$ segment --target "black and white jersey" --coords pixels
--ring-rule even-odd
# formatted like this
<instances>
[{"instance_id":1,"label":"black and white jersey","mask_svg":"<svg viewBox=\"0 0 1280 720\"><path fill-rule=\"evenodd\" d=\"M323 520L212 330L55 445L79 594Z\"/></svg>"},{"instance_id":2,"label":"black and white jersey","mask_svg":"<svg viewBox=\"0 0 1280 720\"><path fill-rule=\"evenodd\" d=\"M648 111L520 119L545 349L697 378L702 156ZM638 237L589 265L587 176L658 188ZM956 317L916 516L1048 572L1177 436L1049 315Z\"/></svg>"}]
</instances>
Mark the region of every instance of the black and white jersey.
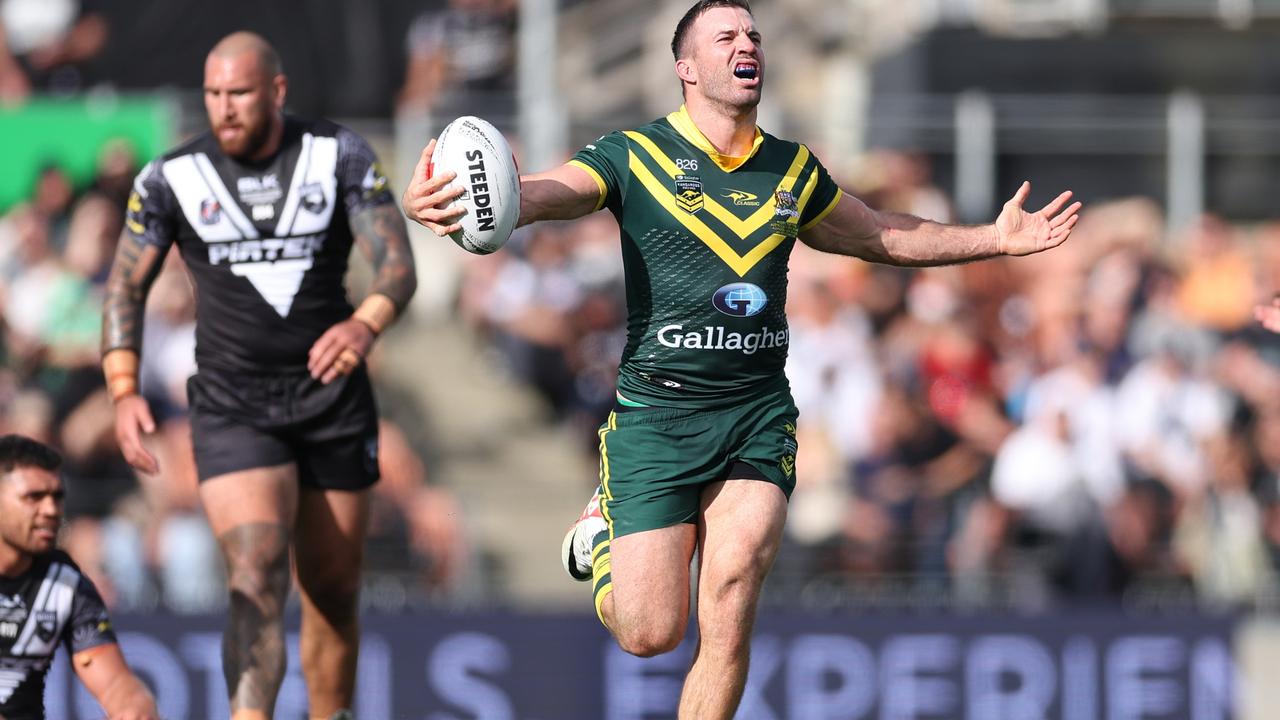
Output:
<instances>
[{"instance_id":1,"label":"black and white jersey","mask_svg":"<svg viewBox=\"0 0 1280 720\"><path fill-rule=\"evenodd\" d=\"M0 576L0 716L8 720L44 719L43 704L45 677L59 645L65 645L71 655L102 645L115 643L116 639L104 604L92 582L84 576L66 553L56 550L36 558L31 567L19 577Z\"/></svg>"},{"instance_id":2,"label":"black and white jersey","mask_svg":"<svg viewBox=\"0 0 1280 720\"><path fill-rule=\"evenodd\" d=\"M305 370L308 350L324 331L353 312L343 284L353 239L348 218L364 208L395 202L368 143L353 131L324 120L309 121L287 116L280 150L268 160L249 165L226 156L208 131L144 167L136 180L128 207L126 229L141 241L165 248L176 241L196 284L198 365L261 372L288 372Z\"/></svg>"}]
</instances>

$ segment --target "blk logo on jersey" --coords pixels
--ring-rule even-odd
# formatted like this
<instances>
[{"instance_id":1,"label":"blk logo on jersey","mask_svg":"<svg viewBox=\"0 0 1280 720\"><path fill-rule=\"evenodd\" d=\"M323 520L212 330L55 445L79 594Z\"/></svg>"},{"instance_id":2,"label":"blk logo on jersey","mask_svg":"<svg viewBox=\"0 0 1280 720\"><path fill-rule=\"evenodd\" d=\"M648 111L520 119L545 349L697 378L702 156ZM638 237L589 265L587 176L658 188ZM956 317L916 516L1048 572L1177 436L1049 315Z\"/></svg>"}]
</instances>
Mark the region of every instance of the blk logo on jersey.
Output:
<instances>
[{"instance_id":1,"label":"blk logo on jersey","mask_svg":"<svg viewBox=\"0 0 1280 720\"><path fill-rule=\"evenodd\" d=\"M695 213L703 208L703 190L700 178L696 176L680 175L675 178L676 194L677 205L683 210L689 213Z\"/></svg>"},{"instance_id":2,"label":"blk logo on jersey","mask_svg":"<svg viewBox=\"0 0 1280 720\"><path fill-rule=\"evenodd\" d=\"M734 317L751 317L762 311L767 304L768 298L762 289L754 284L742 282L729 284L721 287L713 294L712 301L713 306L721 313Z\"/></svg>"},{"instance_id":3,"label":"blk logo on jersey","mask_svg":"<svg viewBox=\"0 0 1280 720\"><path fill-rule=\"evenodd\" d=\"M221 220L221 207L217 200L212 198L207 198L201 202L200 207L199 215L201 223L208 225L215 225Z\"/></svg>"},{"instance_id":4,"label":"blk logo on jersey","mask_svg":"<svg viewBox=\"0 0 1280 720\"><path fill-rule=\"evenodd\" d=\"M242 202L251 205L271 204L276 202L284 195L277 175L273 173L258 177L241 177L237 179L237 192Z\"/></svg>"}]
</instances>

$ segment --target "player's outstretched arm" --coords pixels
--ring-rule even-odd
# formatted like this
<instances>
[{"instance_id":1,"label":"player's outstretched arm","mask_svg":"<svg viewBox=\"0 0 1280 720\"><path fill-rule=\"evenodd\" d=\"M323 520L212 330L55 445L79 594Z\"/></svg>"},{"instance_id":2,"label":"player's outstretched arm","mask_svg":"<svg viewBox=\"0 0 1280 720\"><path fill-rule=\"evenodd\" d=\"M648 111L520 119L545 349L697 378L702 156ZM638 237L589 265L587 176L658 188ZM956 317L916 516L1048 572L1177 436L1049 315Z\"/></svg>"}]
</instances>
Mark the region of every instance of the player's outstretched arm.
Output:
<instances>
[{"instance_id":1,"label":"player's outstretched arm","mask_svg":"<svg viewBox=\"0 0 1280 720\"><path fill-rule=\"evenodd\" d=\"M118 644L110 643L79 652L72 656L73 667L78 677L107 713L110 720L158 720L158 712L153 698L147 687L129 670Z\"/></svg>"},{"instance_id":2,"label":"player's outstretched arm","mask_svg":"<svg viewBox=\"0 0 1280 720\"><path fill-rule=\"evenodd\" d=\"M1029 212L1022 207L1030 191L1030 183L1025 181L992 224L973 226L942 224L903 214L873 210L851 195L843 194L836 207L817 225L802 234L801 238L806 244L823 251L858 257L870 261L902 266L934 266L977 260L998 255L1027 255L1056 247L1067 239L1077 221L1081 203L1067 204L1073 193L1065 191L1037 212Z\"/></svg>"},{"instance_id":3,"label":"player's outstretched arm","mask_svg":"<svg viewBox=\"0 0 1280 720\"><path fill-rule=\"evenodd\" d=\"M600 185L584 170L574 165L566 164L546 172L521 177L521 205L518 226L545 220L571 220L590 214L599 208L601 191Z\"/></svg>"},{"instance_id":4,"label":"player's outstretched arm","mask_svg":"<svg viewBox=\"0 0 1280 720\"><path fill-rule=\"evenodd\" d=\"M159 472L158 462L142 445L142 435L154 432L155 424L146 402L138 392L138 371L146 297L155 278L160 271L167 249L144 242L126 229L121 236L106 287L103 316L101 344L103 368L109 393L116 409L116 436L123 455L133 468L148 473Z\"/></svg>"}]
</instances>

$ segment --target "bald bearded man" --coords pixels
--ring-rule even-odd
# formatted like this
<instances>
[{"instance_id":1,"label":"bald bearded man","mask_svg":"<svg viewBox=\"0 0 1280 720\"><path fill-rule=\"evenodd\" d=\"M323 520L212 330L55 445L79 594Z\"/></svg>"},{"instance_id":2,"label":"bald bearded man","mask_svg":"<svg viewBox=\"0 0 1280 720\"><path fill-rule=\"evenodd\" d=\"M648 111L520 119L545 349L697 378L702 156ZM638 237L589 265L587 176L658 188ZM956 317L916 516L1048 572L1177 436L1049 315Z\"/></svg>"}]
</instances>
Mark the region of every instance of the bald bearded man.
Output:
<instances>
[{"instance_id":1,"label":"bald bearded man","mask_svg":"<svg viewBox=\"0 0 1280 720\"><path fill-rule=\"evenodd\" d=\"M207 56L203 93L211 129L146 166L136 179L108 287L102 337L104 374L116 409L116 436L125 458L141 473L162 472L142 440L156 425L137 383L144 300L170 246L176 244L194 280L197 299L197 373L188 383L192 434L203 506L226 563L230 615L223 642L223 664L233 720L270 719L287 662L281 618L289 589L292 548L302 604L301 658L313 719L350 717L359 637L358 594L371 486L378 478L377 412L363 361L376 338L404 308L417 286L404 222L368 142L350 130L324 120L304 120L283 113L288 83L276 51L259 35L239 31L221 40ZM368 296L353 310L343 283L353 243L372 264L375 276Z\"/></svg>"}]
</instances>

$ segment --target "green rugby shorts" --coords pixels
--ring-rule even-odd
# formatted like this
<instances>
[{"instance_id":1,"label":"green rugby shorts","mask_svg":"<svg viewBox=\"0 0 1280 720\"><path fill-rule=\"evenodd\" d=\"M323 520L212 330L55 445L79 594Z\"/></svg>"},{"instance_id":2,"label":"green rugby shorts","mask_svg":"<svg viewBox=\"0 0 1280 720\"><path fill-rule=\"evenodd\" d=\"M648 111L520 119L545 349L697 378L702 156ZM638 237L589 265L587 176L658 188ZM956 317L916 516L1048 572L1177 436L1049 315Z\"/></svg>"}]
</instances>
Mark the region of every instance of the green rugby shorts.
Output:
<instances>
[{"instance_id":1,"label":"green rugby shorts","mask_svg":"<svg viewBox=\"0 0 1280 720\"><path fill-rule=\"evenodd\" d=\"M760 479L777 485L789 499L795 486L796 426L798 412L787 389L724 408L703 409L618 406L599 430L600 474L603 489L601 507L612 537L697 521L702 489L709 483L731 479Z\"/></svg>"}]
</instances>

